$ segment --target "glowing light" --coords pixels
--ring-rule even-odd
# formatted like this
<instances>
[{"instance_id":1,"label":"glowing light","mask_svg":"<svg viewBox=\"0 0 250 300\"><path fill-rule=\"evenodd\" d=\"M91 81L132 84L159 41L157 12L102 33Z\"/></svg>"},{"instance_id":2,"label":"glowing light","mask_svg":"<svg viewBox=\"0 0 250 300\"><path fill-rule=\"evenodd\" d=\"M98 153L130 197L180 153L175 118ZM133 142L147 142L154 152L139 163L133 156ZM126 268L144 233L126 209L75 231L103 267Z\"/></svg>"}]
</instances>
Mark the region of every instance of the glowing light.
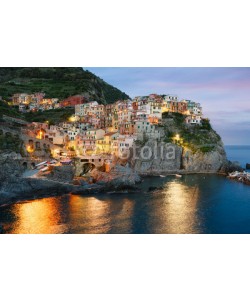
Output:
<instances>
[{"instance_id":1,"label":"glowing light","mask_svg":"<svg viewBox=\"0 0 250 300\"><path fill-rule=\"evenodd\" d=\"M75 116L71 116L69 119L70 122L75 122L76 121L76 117Z\"/></svg>"},{"instance_id":2,"label":"glowing light","mask_svg":"<svg viewBox=\"0 0 250 300\"><path fill-rule=\"evenodd\" d=\"M158 212L157 210L157 215L165 221L164 227L168 228L168 233L183 233L187 232L192 233L196 232L197 228L198 221L199 221L198 217L195 213L197 204L199 197L199 189L195 186L191 187L179 182L171 182L164 187L165 200L164 204Z\"/></svg>"},{"instance_id":3,"label":"glowing light","mask_svg":"<svg viewBox=\"0 0 250 300\"><path fill-rule=\"evenodd\" d=\"M67 226L63 225L62 218L60 214L60 201L56 198L50 197L52 198L47 198L37 201L33 201L16 207L17 221L14 222L14 227L12 233L20 233L18 234L26 233L35 234L58 233L62 233L67 232Z\"/></svg>"},{"instance_id":4,"label":"glowing light","mask_svg":"<svg viewBox=\"0 0 250 300\"><path fill-rule=\"evenodd\" d=\"M42 139L43 137L43 133L41 129L37 134L36 137L38 139Z\"/></svg>"},{"instance_id":5,"label":"glowing light","mask_svg":"<svg viewBox=\"0 0 250 300\"><path fill-rule=\"evenodd\" d=\"M116 221L117 230L128 232L133 231L133 226L132 217L134 213L134 201L124 198L121 200L120 213L113 216L111 215L112 207L112 202L108 201L101 201L95 197L87 197L83 202L81 196L75 195L70 195L69 208L69 215L73 222L72 227L77 226L81 221L82 215L86 218L86 220L89 225L85 227L85 225L82 229L84 233L95 233L99 234L108 233L112 228L112 223ZM82 214L78 214L81 210ZM76 219L73 217L76 216Z\"/></svg>"},{"instance_id":6,"label":"glowing light","mask_svg":"<svg viewBox=\"0 0 250 300\"><path fill-rule=\"evenodd\" d=\"M26 148L27 152L30 153L34 152L34 150L32 146L28 145Z\"/></svg>"},{"instance_id":7,"label":"glowing light","mask_svg":"<svg viewBox=\"0 0 250 300\"><path fill-rule=\"evenodd\" d=\"M180 139L180 135L178 134L176 134L175 138L178 142Z\"/></svg>"}]
</instances>

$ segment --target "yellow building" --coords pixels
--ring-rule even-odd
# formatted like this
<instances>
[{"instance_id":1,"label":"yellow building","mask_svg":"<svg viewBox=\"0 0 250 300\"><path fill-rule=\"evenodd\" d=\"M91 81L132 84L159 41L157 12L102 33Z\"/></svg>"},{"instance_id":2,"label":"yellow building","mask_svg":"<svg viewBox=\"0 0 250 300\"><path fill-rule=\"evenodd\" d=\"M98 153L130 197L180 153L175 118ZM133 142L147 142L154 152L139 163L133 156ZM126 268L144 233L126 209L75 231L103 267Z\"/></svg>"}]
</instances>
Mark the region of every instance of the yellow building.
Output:
<instances>
[{"instance_id":1,"label":"yellow building","mask_svg":"<svg viewBox=\"0 0 250 300\"><path fill-rule=\"evenodd\" d=\"M102 139L97 140L97 146L98 152L103 153L113 153L112 145L114 140L116 140L118 136L118 132L107 132Z\"/></svg>"}]
</instances>

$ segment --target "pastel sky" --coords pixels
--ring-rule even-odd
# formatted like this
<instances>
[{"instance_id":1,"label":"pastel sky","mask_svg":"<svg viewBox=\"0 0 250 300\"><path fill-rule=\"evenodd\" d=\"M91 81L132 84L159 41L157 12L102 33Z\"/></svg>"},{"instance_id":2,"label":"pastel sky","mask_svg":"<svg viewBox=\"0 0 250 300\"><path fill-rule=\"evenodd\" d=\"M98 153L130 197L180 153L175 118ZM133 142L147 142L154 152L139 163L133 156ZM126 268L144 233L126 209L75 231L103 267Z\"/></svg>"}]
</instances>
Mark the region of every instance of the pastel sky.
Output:
<instances>
[{"instance_id":1,"label":"pastel sky","mask_svg":"<svg viewBox=\"0 0 250 300\"><path fill-rule=\"evenodd\" d=\"M165 94L176 94L182 99L190 99L201 103L203 108L204 115L210 119L213 127L221 136L225 145L250 145L250 68L162 68L110 67L102 67L98 68L95 67L91 68L84 68L94 73L102 79L123 91L131 97L142 95L148 95L152 93Z\"/></svg>"}]
</instances>

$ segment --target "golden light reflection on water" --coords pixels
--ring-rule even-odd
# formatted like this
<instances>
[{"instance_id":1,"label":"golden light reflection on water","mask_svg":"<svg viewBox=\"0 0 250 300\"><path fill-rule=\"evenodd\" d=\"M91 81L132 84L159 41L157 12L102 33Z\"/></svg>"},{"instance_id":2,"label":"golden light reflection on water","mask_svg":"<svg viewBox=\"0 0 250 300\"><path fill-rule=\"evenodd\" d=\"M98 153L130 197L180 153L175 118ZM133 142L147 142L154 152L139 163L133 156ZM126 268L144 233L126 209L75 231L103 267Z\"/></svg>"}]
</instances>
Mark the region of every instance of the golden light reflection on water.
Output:
<instances>
[{"instance_id":1,"label":"golden light reflection on water","mask_svg":"<svg viewBox=\"0 0 250 300\"><path fill-rule=\"evenodd\" d=\"M167 233L197 233L197 227L198 221L196 213L196 208L199 197L199 191L198 186L188 186L180 182L170 182L164 190L164 204L161 210L161 221L165 220L163 227L167 228Z\"/></svg>"},{"instance_id":2,"label":"golden light reflection on water","mask_svg":"<svg viewBox=\"0 0 250 300\"><path fill-rule=\"evenodd\" d=\"M101 200L95 197L87 197L83 199L81 196L71 195L69 205L69 215L71 218L71 225L73 230L75 229L80 232L85 233L106 233L114 231L122 233L122 231L129 232L132 228L131 219L130 217L133 213L134 202L128 199L117 199L117 201L112 201L108 198L104 200Z\"/></svg>"},{"instance_id":3,"label":"golden light reflection on water","mask_svg":"<svg viewBox=\"0 0 250 300\"><path fill-rule=\"evenodd\" d=\"M69 232L76 233L181 233L198 233L200 228L197 210L200 192L198 186L187 184L181 180L175 180L168 182L162 182L163 189L152 193L143 192L136 194L113 194L99 195L92 197L73 195L64 198L58 197L53 197L16 204L11 207L9 223L5 223L5 227L8 233L65 233ZM145 190L153 182L147 181Z\"/></svg>"},{"instance_id":4,"label":"golden light reflection on water","mask_svg":"<svg viewBox=\"0 0 250 300\"><path fill-rule=\"evenodd\" d=\"M11 233L16 233L23 234L21 233L36 234L59 233L65 232L67 226L61 223L59 204L58 200L52 197L50 198L42 199L34 201L19 204L15 205L15 210L14 212L15 216L15 220L12 227Z\"/></svg>"}]
</instances>

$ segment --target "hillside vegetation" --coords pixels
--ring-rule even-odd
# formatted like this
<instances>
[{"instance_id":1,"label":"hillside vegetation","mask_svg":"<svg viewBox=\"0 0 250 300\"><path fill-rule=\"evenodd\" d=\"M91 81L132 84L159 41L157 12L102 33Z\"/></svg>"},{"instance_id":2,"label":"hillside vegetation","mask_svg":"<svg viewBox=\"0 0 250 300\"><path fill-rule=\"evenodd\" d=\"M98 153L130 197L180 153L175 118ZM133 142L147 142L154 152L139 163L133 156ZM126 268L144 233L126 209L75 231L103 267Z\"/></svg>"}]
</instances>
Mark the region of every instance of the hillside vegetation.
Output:
<instances>
[{"instance_id":1,"label":"hillside vegetation","mask_svg":"<svg viewBox=\"0 0 250 300\"><path fill-rule=\"evenodd\" d=\"M74 114L74 108L61 108L63 109L59 109L49 110L41 112L42 111L34 112L30 112L25 114L25 119L29 122L47 122L51 125L54 125L59 123L60 122L64 122L68 121L69 117L73 115L71 114Z\"/></svg>"},{"instance_id":2,"label":"hillside vegetation","mask_svg":"<svg viewBox=\"0 0 250 300\"><path fill-rule=\"evenodd\" d=\"M193 153L197 152L207 153L213 151L221 142L221 138L212 127L208 119L203 119L201 125L185 125L185 116L181 114L177 113L163 113L164 129L165 134L164 141L167 142L173 142L183 147L190 149ZM178 139L176 137L178 133Z\"/></svg>"},{"instance_id":3,"label":"hillside vegetation","mask_svg":"<svg viewBox=\"0 0 250 300\"><path fill-rule=\"evenodd\" d=\"M63 67L59 68L51 67L46 68L34 67L29 67L25 68L0 68L0 95L4 99L8 99L15 93L25 93L44 92L48 98L58 98L61 100L72 95L81 94L103 103L112 103L120 99L127 99L130 97L118 89L110 85L103 80L92 73L79 67Z\"/></svg>"},{"instance_id":4,"label":"hillside vegetation","mask_svg":"<svg viewBox=\"0 0 250 300\"><path fill-rule=\"evenodd\" d=\"M1 119L3 115L7 115L7 116L19 118L23 118L23 115L22 114L18 112L18 108L15 108L11 106L10 107L6 101L0 101L0 119Z\"/></svg>"}]
</instances>

